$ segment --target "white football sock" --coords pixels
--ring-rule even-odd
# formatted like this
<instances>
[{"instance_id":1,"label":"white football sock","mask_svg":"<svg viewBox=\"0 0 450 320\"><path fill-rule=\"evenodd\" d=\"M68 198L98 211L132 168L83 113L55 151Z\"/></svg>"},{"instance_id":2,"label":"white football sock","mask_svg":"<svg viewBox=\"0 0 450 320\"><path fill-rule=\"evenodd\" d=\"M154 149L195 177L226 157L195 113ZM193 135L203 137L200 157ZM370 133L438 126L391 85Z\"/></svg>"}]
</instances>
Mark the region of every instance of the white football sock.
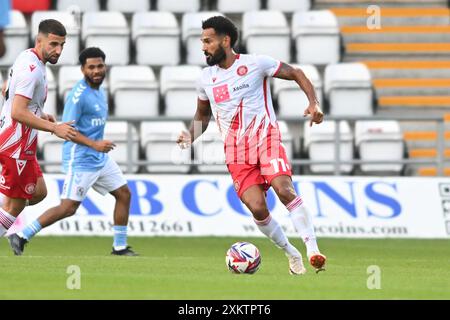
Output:
<instances>
[{"instance_id":1,"label":"white football sock","mask_svg":"<svg viewBox=\"0 0 450 320\"><path fill-rule=\"evenodd\" d=\"M290 213L289 215L293 223L296 230L305 244L307 251L308 258L312 253L319 252L315 234L314 227L312 222L312 218L307 208L303 203L302 198L298 196L286 206Z\"/></svg>"},{"instance_id":2,"label":"white football sock","mask_svg":"<svg viewBox=\"0 0 450 320\"><path fill-rule=\"evenodd\" d=\"M289 241L283 230L276 220L270 215L266 219L259 221L254 219L255 222L260 231L274 242L277 246L285 251L286 255L291 256L300 256L299 252Z\"/></svg>"},{"instance_id":3,"label":"white football sock","mask_svg":"<svg viewBox=\"0 0 450 320\"><path fill-rule=\"evenodd\" d=\"M15 217L11 215L2 208L0 208L0 237L4 236L9 228L11 227L16 219Z\"/></svg>"}]
</instances>

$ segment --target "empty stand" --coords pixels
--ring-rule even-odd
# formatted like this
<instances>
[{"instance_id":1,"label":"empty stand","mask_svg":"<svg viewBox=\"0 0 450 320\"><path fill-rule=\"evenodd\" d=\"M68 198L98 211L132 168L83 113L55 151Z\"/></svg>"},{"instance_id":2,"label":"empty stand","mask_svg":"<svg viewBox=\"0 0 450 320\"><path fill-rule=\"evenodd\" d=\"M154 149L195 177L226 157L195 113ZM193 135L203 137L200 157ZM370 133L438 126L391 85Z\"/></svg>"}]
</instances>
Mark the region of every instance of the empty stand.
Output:
<instances>
[{"instance_id":1,"label":"empty stand","mask_svg":"<svg viewBox=\"0 0 450 320\"><path fill-rule=\"evenodd\" d=\"M199 0L185 0L181 1L177 0L156 0L156 9L159 11L167 11L176 13L195 12L200 10L201 6L201 1Z\"/></svg>"},{"instance_id":2,"label":"empty stand","mask_svg":"<svg viewBox=\"0 0 450 320\"><path fill-rule=\"evenodd\" d=\"M37 11L32 14L31 23L31 39L33 44L38 31L38 27L40 22L45 19L55 19L61 22L65 26L67 34L64 49L58 61L58 65L74 65L78 63L78 58L80 51L80 26L76 16L70 12L64 11Z\"/></svg>"},{"instance_id":3,"label":"empty stand","mask_svg":"<svg viewBox=\"0 0 450 320\"><path fill-rule=\"evenodd\" d=\"M325 121L321 124L310 127L306 121L304 125L304 148L311 160L322 161L335 161L335 144L336 140L335 135L336 125L336 121ZM341 161L353 160L353 136L348 121L340 121L339 126L339 144L340 148L339 157ZM334 164L313 164L309 166L309 171L312 173L330 173L334 172L335 168ZM347 164L343 164L339 167L341 173L349 173L353 170L353 165Z\"/></svg>"},{"instance_id":4,"label":"empty stand","mask_svg":"<svg viewBox=\"0 0 450 320\"><path fill-rule=\"evenodd\" d=\"M87 12L83 15L82 24L82 38L85 44L85 47L89 47L93 46L101 48L106 53L106 63L110 65L127 65L130 59L129 52L129 36L130 34L126 19L122 13L118 12Z\"/></svg>"},{"instance_id":5,"label":"empty stand","mask_svg":"<svg viewBox=\"0 0 450 320\"><path fill-rule=\"evenodd\" d=\"M273 93L274 99L276 99L278 103L278 114L281 116L298 116L302 115L305 108L309 105L309 101L304 92L295 81L289 81L282 79L274 78L273 83ZM315 89L317 97L320 103L323 101L322 94L322 82L317 68L313 65L294 65L295 67L299 67L305 74L307 78L311 81Z\"/></svg>"},{"instance_id":6,"label":"empty stand","mask_svg":"<svg viewBox=\"0 0 450 320\"><path fill-rule=\"evenodd\" d=\"M146 160L150 162L150 164L146 166L147 172L185 173L190 170L191 156L191 149L180 149L178 145L175 142L179 133L183 130L187 130L186 125L181 121L171 121L149 122L143 121L141 124L140 143L145 155ZM168 162L173 165L152 165L151 162Z\"/></svg>"},{"instance_id":7,"label":"empty stand","mask_svg":"<svg viewBox=\"0 0 450 320\"><path fill-rule=\"evenodd\" d=\"M290 30L285 15L280 11L266 11L258 11L246 12L243 14L242 29L242 39L246 47L248 53L268 55L276 59L286 62L291 62L290 52L291 48L290 37Z\"/></svg>"},{"instance_id":8,"label":"empty stand","mask_svg":"<svg viewBox=\"0 0 450 320\"><path fill-rule=\"evenodd\" d=\"M57 112L57 85L54 74L53 73L51 69L47 66L46 70L47 84L48 88L47 97L44 106L44 112L48 114L54 115L56 118Z\"/></svg>"},{"instance_id":9,"label":"empty stand","mask_svg":"<svg viewBox=\"0 0 450 320\"><path fill-rule=\"evenodd\" d=\"M198 66L192 66L183 65L179 66L166 66L161 69L160 78L160 91L165 103L165 116L174 116L184 118L192 118L195 113L197 102L197 82L201 72L201 68Z\"/></svg>"},{"instance_id":10,"label":"empty stand","mask_svg":"<svg viewBox=\"0 0 450 320\"><path fill-rule=\"evenodd\" d=\"M61 163L62 155L62 148L64 141L55 135L54 135L49 132L38 130L38 147L42 155L43 161L50 162ZM52 164L50 165L42 165L42 169L47 173L62 173L62 164Z\"/></svg>"},{"instance_id":11,"label":"empty stand","mask_svg":"<svg viewBox=\"0 0 450 320\"><path fill-rule=\"evenodd\" d=\"M222 15L221 13L212 11L203 12L193 13L189 12L182 15L182 25L181 29L182 33L182 41L186 49L186 63L189 64L202 65L206 65L206 61L204 53L202 50L202 45L200 40L202 31L202 22L212 16Z\"/></svg>"},{"instance_id":12,"label":"empty stand","mask_svg":"<svg viewBox=\"0 0 450 320\"><path fill-rule=\"evenodd\" d=\"M26 0L13 0L11 1L12 5L12 8L21 12L25 14L30 14L36 11L43 10L49 10L51 5L51 0L32 0L34 1Z\"/></svg>"},{"instance_id":13,"label":"empty stand","mask_svg":"<svg viewBox=\"0 0 450 320\"><path fill-rule=\"evenodd\" d=\"M107 0L106 5L106 9L109 11L119 11L125 13L130 13L148 11L150 10L150 0L127 0L125 1L121 0Z\"/></svg>"},{"instance_id":14,"label":"empty stand","mask_svg":"<svg viewBox=\"0 0 450 320\"><path fill-rule=\"evenodd\" d=\"M99 11L100 9L100 1L98 0L57 0L56 3L56 7L58 11L79 11L84 12Z\"/></svg>"},{"instance_id":15,"label":"empty stand","mask_svg":"<svg viewBox=\"0 0 450 320\"><path fill-rule=\"evenodd\" d=\"M261 6L261 1L259 0L234 1L224 0L217 0L217 9L218 11L226 14L229 13L243 13L247 11L253 11L260 10Z\"/></svg>"},{"instance_id":16,"label":"empty stand","mask_svg":"<svg viewBox=\"0 0 450 320\"><path fill-rule=\"evenodd\" d=\"M139 168L137 165L131 167L131 171L128 170L128 164L129 162L128 157L129 153L127 144L131 142L131 155L130 159L135 163L139 158L139 137L136 129L130 122L131 130L131 139L128 138L128 126L126 121L107 121L104 134L104 139L113 141L116 145L115 149L108 153L118 164L123 172L128 173L136 173Z\"/></svg>"},{"instance_id":17,"label":"empty stand","mask_svg":"<svg viewBox=\"0 0 450 320\"><path fill-rule=\"evenodd\" d=\"M25 18L23 14L19 11L13 10L10 16L10 23L4 30L4 39L5 45L7 49L5 55L0 58L0 67L8 67L12 65L17 57L22 51L26 50L29 46L28 30Z\"/></svg>"},{"instance_id":18,"label":"empty stand","mask_svg":"<svg viewBox=\"0 0 450 320\"><path fill-rule=\"evenodd\" d=\"M59 69L58 82L58 91L59 97L63 103L66 101L67 97L71 90L79 80L80 80L84 77L79 66L64 66Z\"/></svg>"},{"instance_id":19,"label":"empty stand","mask_svg":"<svg viewBox=\"0 0 450 320\"><path fill-rule=\"evenodd\" d=\"M194 158L196 162L201 162L197 166L198 171L202 173L221 172L229 172L225 163L224 144L221 137L219 130L215 122L210 122L206 131L197 139L195 141L193 145L194 151Z\"/></svg>"},{"instance_id":20,"label":"empty stand","mask_svg":"<svg viewBox=\"0 0 450 320\"><path fill-rule=\"evenodd\" d=\"M340 64L329 64L325 69L324 81L325 85L325 93L328 99L330 108L330 115L356 115L365 116L373 114L372 98L373 100L371 78L370 73L365 65L360 63L342 63Z\"/></svg>"},{"instance_id":21,"label":"empty stand","mask_svg":"<svg viewBox=\"0 0 450 320\"><path fill-rule=\"evenodd\" d=\"M340 39L338 21L332 12L328 10L322 10L318 11L302 11L294 13L292 20L292 36L295 42L296 50L296 62L303 64L310 64L323 65L332 63L336 63L340 61Z\"/></svg>"},{"instance_id":22,"label":"empty stand","mask_svg":"<svg viewBox=\"0 0 450 320\"><path fill-rule=\"evenodd\" d=\"M268 0L267 3L267 9L270 10L279 10L287 13L291 13L301 11L306 11L310 10L311 6L311 0Z\"/></svg>"},{"instance_id":23,"label":"empty stand","mask_svg":"<svg viewBox=\"0 0 450 320\"><path fill-rule=\"evenodd\" d=\"M136 49L136 60L138 64L145 65L153 65L157 66L170 65L178 65L180 62L180 31L178 23L173 13L167 12L138 12L132 16L132 39Z\"/></svg>"},{"instance_id":24,"label":"empty stand","mask_svg":"<svg viewBox=\"0 0 450 320\"><path fill-rule=\"evenodd\" d=\"M114 100L115 108L114 114L117 116L138 117L137 118L157 116L159 112L159 90L153 70L147 66L113 66L110 71L109 81L111 94Z\"/></svg>"},{"instance_id":25,"label":"empty stand","mask_svg":"<svg viewBox=\"0 0 450 320\"><path fill-rule=\"evenodd\" d=\"M404 145L403 138L400 126L397 121L356 121L355 126L355 144L361 160L372 161L402 161L404 154ZM362 164L360 167L364 173L391 173L399 174L403 168L402 164L394 164Z\"/></svg>"}]
</instances>

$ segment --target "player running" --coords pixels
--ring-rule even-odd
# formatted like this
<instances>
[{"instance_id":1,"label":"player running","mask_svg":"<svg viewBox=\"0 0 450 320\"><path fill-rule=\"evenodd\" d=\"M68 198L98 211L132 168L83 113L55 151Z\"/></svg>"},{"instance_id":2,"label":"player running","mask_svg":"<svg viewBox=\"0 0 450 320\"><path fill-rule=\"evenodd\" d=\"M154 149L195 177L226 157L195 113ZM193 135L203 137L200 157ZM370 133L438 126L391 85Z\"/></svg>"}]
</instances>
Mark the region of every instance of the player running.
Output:
<instances>
[{"instance_id":1,"label":"player running","mask_svg":"<svg viewBox=\"0 0 450 320\"><path fill-rule=\"evenodd\" d=\"M3 203L0 209L0 236L4 235L14 222L26 205L32 205L38 203L46 197L47 191L40 167L36 159L37 139L38 130L50 132L63 139L70 140L75 137L76 131L71 125L72 121L57 124L53 115L44 113L43 109L47 94L46 63L56 64L62 52L65 41L66 31L64 26L56 20L48 19L40 22L37 36L34 48L23 51L17 58L12 66L4 93L5 100L0 117L0 163L2 170L0 177L0 191L4 196Z\"/></svg>"},{"instance_id":2,"label":"player running","mask_svg":"<svg viewBox=\"0 0 450 320\"><path fill-rule=\"evenodd\" d=\"M306 94L309 100L309 105L304 112L304 116L311 115L310 125L323 122L323 114L319 107L313 86L301 70L267 56L240 54L236 54L232 49L238 39L238 30L230 20L221 16L214 16L203 22L201 39L208 67L204 68L199 82L197 110L188 132L182 132L176 142L183 148L187 147L206 130L213 114L223 139L227 167L232 177L235 189L241 200L252 213L255 222L259 229L279 247L283 249L289 261L289 273L296 275L306 273L300 252L290 243L278 222L270 215L266 203L266 192L271 185L278 197L288 210L291 220L306 246L308 259L316 271L323 270L326 258L318 249L311 215L304 204L302 198L295 193L291 178L291 168L285 152L272 103L268 77L275 77L288 80L294 80Z\"/></svg>"},{"instance_id":3,"label":"player running","mask_svg":"<svg viewBox=\"0 0 450 320\"><path fill-rule=\"evenodd\" d=\"M9 236L10 245L16 255L21 255L27 242L42 229L64 218L72 216L78 208L91 187L103 195L110 193L116 200L114 211L114 240L111 254L115 255L134 256L138 255L127 244L127 228L130 206L131 194L126 181L118 165L107 154L116 146L113 142L103 139L105 124L108 113L108 107L106 95L101 85L106 75L105 54L101 49L94 47L85 48L80 54L79 60L84 78L77 83L70 93L64 106L63 121L73 121L79 133L69 142L65 142L63 148L63 168L66 173L60 204L46 211L37 219L24 228L22 232Z\"/></svg>"}]
</instances>

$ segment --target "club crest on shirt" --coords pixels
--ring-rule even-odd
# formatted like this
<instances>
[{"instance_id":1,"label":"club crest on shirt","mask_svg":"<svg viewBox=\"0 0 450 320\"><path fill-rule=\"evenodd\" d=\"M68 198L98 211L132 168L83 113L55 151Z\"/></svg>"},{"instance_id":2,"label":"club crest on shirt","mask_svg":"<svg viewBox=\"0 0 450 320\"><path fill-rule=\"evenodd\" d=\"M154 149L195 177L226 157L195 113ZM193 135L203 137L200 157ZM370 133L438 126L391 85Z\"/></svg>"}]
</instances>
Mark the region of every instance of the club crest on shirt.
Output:
<instances>
[{"instance_id":1,"label":"club crest on shirt","mask_svg":"<svg viewBox=\"0 0 450 320\"><path fill-rule=\"evenodd\" d=\"M247 75L248 69L245 65L242 66L240 66L237 70L237 74L240 76L244 76L246 73Z\"/></svg>"},{"instance_id":2,"label":"club crest on shirt","mask_svg":"<svg viewBox=\"0 0 450 320\"><path fill-rule=\"evenodd\" d=\"M34 194L36 188L36 184L32 183L30 183L25 186L25 191L26 193L31 195Z\"/></svg>"}]
</instances>

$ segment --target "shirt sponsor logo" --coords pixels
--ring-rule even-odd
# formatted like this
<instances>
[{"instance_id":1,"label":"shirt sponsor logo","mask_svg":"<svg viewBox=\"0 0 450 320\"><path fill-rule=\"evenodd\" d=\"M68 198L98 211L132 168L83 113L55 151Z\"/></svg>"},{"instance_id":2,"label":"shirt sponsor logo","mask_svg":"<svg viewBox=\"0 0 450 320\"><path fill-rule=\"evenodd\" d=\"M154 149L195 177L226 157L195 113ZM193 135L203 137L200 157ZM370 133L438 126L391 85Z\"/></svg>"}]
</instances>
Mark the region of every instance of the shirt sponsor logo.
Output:
<instances>
[{"instance_id":1,"label":"shirt sponsor logo","mask_svg":"<svg viewBox=\"0 0 450 320\"><path fill-rule=\"evenodd\" d=\"M95 127L96 126L100 126L105 125L106 121L106 119L104 118L95 118L91 119L91 125Z\"/></svg>"},{"instance_id":2,"label":"shirt sponsor logo","mask_svg":"<svg viewBox=\"0 0 450 320\"><path fill-rule=\"evenodd\" d=\"M239 91L239 90L251 87L248 85L250 84L242 84L238 86L233 88L233 92Z\"/></svg>"}]
</instances>

